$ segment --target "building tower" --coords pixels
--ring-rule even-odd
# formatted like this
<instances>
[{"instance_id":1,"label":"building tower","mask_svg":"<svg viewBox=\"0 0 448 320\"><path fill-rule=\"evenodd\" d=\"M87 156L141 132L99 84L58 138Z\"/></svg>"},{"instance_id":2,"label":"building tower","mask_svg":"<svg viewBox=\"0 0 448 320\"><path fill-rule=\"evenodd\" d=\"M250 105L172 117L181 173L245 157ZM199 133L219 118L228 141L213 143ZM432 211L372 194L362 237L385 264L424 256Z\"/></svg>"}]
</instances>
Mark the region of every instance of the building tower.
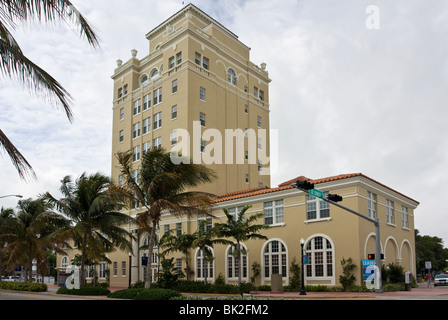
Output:
<instances>
[{"instance_id":1,"label":"building tower","mask_svg":"<svg viewBox=\"0 0 448 320\"><path fill-rule=\"evenodd\" d=\"M132 49L132 56L125 64L119 59L112 78L114 82L113 112L112 179L119 184L121 179L115 154L133 149L134 155L134 168L138 169L139 163L144 153L151 148L162 147L169 151L176 147L185 155L189 155L193 162L208 165L216 172L218 179L213 183L205 186L207 191L219 195L262 186L270 187L270 176L267 171L269 152L269 77L264 63L259 67L249 60L250 48L241 42L236 35L194 5L189 4L148 33L149 53L141 59L137 58L137 51Z\"/></svg>"}]
</instances>

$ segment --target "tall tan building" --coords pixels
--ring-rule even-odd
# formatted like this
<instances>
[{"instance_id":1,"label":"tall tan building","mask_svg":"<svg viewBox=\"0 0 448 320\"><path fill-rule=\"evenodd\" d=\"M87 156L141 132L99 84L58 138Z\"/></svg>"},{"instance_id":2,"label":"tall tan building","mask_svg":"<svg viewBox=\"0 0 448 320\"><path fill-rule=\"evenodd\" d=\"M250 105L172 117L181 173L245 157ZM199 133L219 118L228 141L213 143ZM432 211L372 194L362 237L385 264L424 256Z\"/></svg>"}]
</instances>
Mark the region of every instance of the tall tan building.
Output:
<instances>
[{"instance_id":1,"label":"tall tan building","mask_svg":"<svg viewBox=\"0 0 448 320\"><path fill-rule=\"evenodd\" d=\"M134 150L134 169L138 170L142 156L148 149L161 146L168 150L181 146L183 155L188 150L193 161L211 166L219 176L217 181L203 188L220 196L212 208L213 218L199 217L176 217L167 212L163 214L157 233L159 237L171 230L175 234L194 233L202 219L208 219L209 226L227 221L222 209L235 214L246 205L252 206L245 215L262 213L263 218L256 222L271 227L263 232L268 240L251 240L242 244L248 250L242 259L242 281L250 281L253 274L253 267L257 266L259 274L255 279L255 285L270 284L272 274L280 274L284 285L288 284L292 276L291 264L300 262L300 239L309 262L305 267L305 284L339 286L339 277L342 273L341 259L352 258L357 267L354 272L359 285L363 280L362 260L375 251L376 240L375 229L372 223L294 188L289 185L304 176L293 179L274 188L270 188L270 175L264 171L269 153L269 79L263 63L260 68L248 60L250 49L238 40L237 36L195 6L189 4L146 35L149 42L149 54L138 60L135 50L128 62L118 61L113 77L114 83L112 161L112 179L120 184L121 177L115 153ZM320 191L340 194L343 198L341 204L355 211L380 221L380 244L384 264L395 263L415 274L414 211L420 203L411 198L360 173L311 180ZM136 234L131 253L118 251L107 255L112 264L101 263L97 272L101 281L109 279L111 286L127 287L129 282L144 281L146 267L151 267L154 280L160 265L157 247L152 257L148 257L148 251L138 249L148 243L148 236ZM190 249L190 279L215 281L221 275L227 283L237 283L237 261L232 253L232 246L217 245L212 249L214 258L211 263L205 263L199 248ZM58 267L64 270L69 266L75 252L68 252L67 256L58 256ZM181 254L174 254L176 268L185 272L186 264ZM139 213L139 208L133 208L128 213L133 216ZM220 135L222 144L216 143Z\"/></svg>"},{"instance_id":2,"label":"tall tan building","mask_svg":"<svg viewBox=\"0 0 448 320\"><path fill-rule=\"evenodd\" d=\"M142 59L137 58L137 52L133 50L131 59L124 63L119 60L112 78L114 82L113 109L112 178L116 183L121 180L115 153L134 150L134 168L138 170L142 155L151 148L162 147L169 151L176 147L184 155L189 155L193 162L209 165L218 174L218 180L207 187L207 191L219 195L239 190L262 186L270 186L270 176L267 171L269 152L269 79L265 63L260 67L250 61L250 48L241 42L236 35L194 5L189 4L147 34L149 52Z\"/></svg>"}]
</instances>

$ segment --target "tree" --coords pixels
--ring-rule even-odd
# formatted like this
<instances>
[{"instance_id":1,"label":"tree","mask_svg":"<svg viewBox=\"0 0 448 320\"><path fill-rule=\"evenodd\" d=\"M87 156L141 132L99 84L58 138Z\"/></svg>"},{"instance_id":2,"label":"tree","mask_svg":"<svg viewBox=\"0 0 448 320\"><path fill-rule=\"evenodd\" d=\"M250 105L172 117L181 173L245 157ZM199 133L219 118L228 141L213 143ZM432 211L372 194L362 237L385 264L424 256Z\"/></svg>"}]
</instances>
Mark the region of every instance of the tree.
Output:
<instances>
[{"instance_id":1,"label":"tree","mask_svg":"<svg viewBox=\"0 0 448 320\"><path fill-rule=\"evenodd\" d=\"M186 279L188 282L191 269L189 265L190 257L190 250L193 246L193 243L195 239L195 235L193 234L184 233L177 236L172 234L172 229L168 234L164 234L164 235L161 239L161 248L164 249L163 253L164 255L169 253L178 252L182 253L186 262Z\"/></svg>"},{"instance_id":2,"label":"tree","mask_svg":"<svg viewBox=\"0 0 448 320\"><path fill-rule=\"evenodd\" d=\"M72 240L74 244L81 252L81 266L80 275L83 284L85 281L85 267L86 261L97 261L104 253L112 252L118 248L122 250L130 251L131 245L130 241L132 234L123 227L127 224L135 222L131 217L123 213L119 212L120 205L112 200L115 198L109 193L113 191L110 180L107 176L97 173L88 176L84 173L73 183L71 177L67 176L63 178L60 190L64 197L58 200L47 192L44 197L48 202L52 204L71 221L71 226L58 234L58 238L62 241L67 241Z\"/></svg>"},{"instance_id":3,"label":"tree","mask_svg":"<svg viewBox=\"0 0 448 320\"><path fill-rule=\"evenodd\" d=\"M246 218L244 213L252 206L245 206L237 215L233 215L228 212L228 208L223 210L227 218L227 223L219 223L215 225L217 231L217 235L223 237L231 238L235 240L233 253L238 260L238 285L241 289L241 278L242 274L241 269L241 255L246 254L246 250L241 245L241 243L252 239L266 240L267 237L257 232L270 228L268 225L260 224L253 224L265 214L262 213L258 214L254 214Z\"/></svg>"},{"instance_id":4,"label":"tree","mask_svg":"<svg viewBox=\"0 0 448 320\"><path fill-rule=\"evenodd\" d=\"M201 220L199 224L198 229L194 234L193 247L197 247L201 251L203 260L202 267L203 265L204 284L207 284L207 268L209 263L214 260L212 249L215 244L219 244L230 245L234 243L228 239L215 238L217 235L216 229L207 230L207 220Z\"/></svg>"},{"instance_id":5,"label":"tree","mask_svg":"<svg viewBox=\"0 0 448 320\"><path fill-rule=\"evenodd\" d=\"M36 200L29 199L18 201L18 212L15 219L11 221L8 232L2 234L2 238L7 244L4 250L10 255L7 263L9 269L14 269L20 264L24 265L28 274L27 280L31 282L31 275L33 259L37 264L37 268L41 274L48 272L48 267L46 261L46 250L57 250L54 240L54 233L58 230L68 227L68 220L62 216L52 211L51 206L40 198Z\"/></svg>"},{"instance_id":6,"label":"tree","mask_svg":"<svg viewBox=\"0 0 448 320\"><path fill-rule=\"evenodd\" d=\"M4 247L5 247L7 243L1 239L1 235L9 233L11 224L14 223L14 210L11 208L3 208L3 206L0 210L0 278L1 278L3 271L3 263Z\"/></svg>"},{"instance_id":7,"label":"tree","mask_svg":"<svg viewBox=\"0 0 448 320\"><path fill-rule=\"evenodd\" d=\"M432 237L428 235L421 236L418 230L415 230L416 261L417 270L425 270L425 261L431 261L433 270L438 271L443 271L447 267L448 253L448 249L443 247L443 239L436 237Z\"/></svg>"},{"instance_id":8,"label":"tree","mask_svg":"<svg viewBox=\"0 0 448 320\"><path fill-rule=\"evenodd\" d=\"M170 153L161 148L154 148L142 156L141 166L138 171L133 171L132 164L132 151L117 154L117 158L120 165L124 183L119 190L130 199L130 205L137 203L143 211L137 214L136 222L141 228L151 230L149 242L149 251L148 256L152 257L155 240L155 233L163 212L168 212L175 216L190 216L198 214L208 214L207 208L215 196L206 192L192 191L186 191L201 184L211 182L216 176L212 170L201 165L186 163L174 164L171 160ZM145 288L151 288L151 268L148 266Z\"/></svg>"},{"instance_id":9,"label":"tree","mask_svg":"<svg viewBox=\"0 0 448 320\"><path fill-rule=\"evenodd\" d=\"M0 0L0 54L1 58L0 71L4 76L17 79L24 84L27 88L32 89L36 92L42 92L49 98L50 102L62 106L69 120L72 121L73 115L70 107L71 97L69 93L64 89L62 85L41 68L25 56L10 30L14 30L19 23L35 21L39 22L48 23L55 21L63 21L78 28L82 37L85 37L90 45L95 48L99 48L99 41L97 36L83 15L67 0ZM0 146L6 151L22 179L29 175L35 178L35 174L31 166L25 158L0 129Z\"/></svg>"}]
</instances>

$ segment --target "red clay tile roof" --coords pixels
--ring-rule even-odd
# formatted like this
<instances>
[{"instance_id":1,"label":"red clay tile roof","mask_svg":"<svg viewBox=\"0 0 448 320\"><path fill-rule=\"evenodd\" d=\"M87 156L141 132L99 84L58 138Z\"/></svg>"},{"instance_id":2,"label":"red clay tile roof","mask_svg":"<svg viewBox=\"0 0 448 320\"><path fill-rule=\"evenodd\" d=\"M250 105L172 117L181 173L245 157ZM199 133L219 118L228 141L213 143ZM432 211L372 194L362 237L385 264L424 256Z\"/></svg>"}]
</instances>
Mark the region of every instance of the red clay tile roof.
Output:
<instances>
[{"instance_id":1,"label":"red clay tile roof","mask_svg":"<svg viewBox=\"0 0 448 320\"><path fill-rule=\"evenodd\" d=\"M223 195L219 197L213 203L218 203L237 199L255 196L270 193L291 189L293 188L291 184L296 182L298 180L307 180L314 184L318 184L328 182L356 177L363 177L405 197L419 204L419 202L389 187L361 173L353 173L349 174L343 174L324 178L318 179L310 179L306 177L302 176L286 181L282 183L276 188L261 187L239 191Z\"/></svg>"}]
</instances>

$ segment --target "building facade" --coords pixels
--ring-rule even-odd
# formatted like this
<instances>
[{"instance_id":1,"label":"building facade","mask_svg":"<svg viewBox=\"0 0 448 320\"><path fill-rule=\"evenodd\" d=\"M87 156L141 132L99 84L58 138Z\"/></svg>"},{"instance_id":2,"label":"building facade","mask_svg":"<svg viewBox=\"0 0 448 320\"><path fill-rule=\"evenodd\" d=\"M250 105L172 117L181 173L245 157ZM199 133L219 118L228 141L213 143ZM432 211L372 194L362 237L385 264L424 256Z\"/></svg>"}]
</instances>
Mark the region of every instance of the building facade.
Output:
<instances>
[{"instance_id":1,"label":"building facade","mask_svg":"<svg viewBox=\"0 0 448 320\"><path fill-rule=\"evenodd\" d=\"M226 221L223 209L236 213L246 205L250 205L247 215L263 213L264 218L257 222L271 227L262 232L269 240L253 240L243 244L247 251L242 260L242 281L251 281L254 265L259 271L254 284L270 284L272 274L281 274L285 285L289 284L291 263L300 263L300 239L304 240L304 249L309 261L305 271L305 283L312 285L339 285L339 277L342 273L341 259L351 258L357 266L355 273L358 284L362 282L361 260L375 252L375 230L372 223L304 193L290 186L298 177L271 189L269 172L262 171L267 165L265 159L269 157L269 79L265 64L259 67L249 60L250 49L234 34L194 5L189 4L146 35L149 42L149 54L138 60L136 50L127 62L119 61L112 77L114 84L113 111L112 178L115 183L121 184L120 170L115 155L132 149L134 156L134 167L137 173L142 155L151 148L161 146L168 150L181 150L184 155L188 149L192 160L209 166L217 173L217 181L203 187L209 192L220 195L210 210L213 217L190 217L178 218L168 213L163 214L157 233L159 238L170 231L177 235L196 231L201 220L207 219L210 227ZM414 210L418 207L418 202L362 174L347 174L328 178L311 180L320 191L340 194L343 198L341 204L367 216L380 218L381 250L384 255L383 264L396 263L415 274ZM108 254L111 264L101 263L97 272L100 281L109 279L111 287L127 287L129 283L145 280L146 268L151 267L154 280L160 267L157 247L152 257L139 248L148 243L148 236L138 236L136 226L129 226L136 236L131 253L118 251ZM190 250L190 279L215 281L221 275L227 283L237 283L237 261L232 254L231 246L218 245L213 248L214 261L205 265L201 252L196 247ZM74 251L58 257L58 265L62 270L70 266ZM185 272L187 263L181 254L173 254L176 267ZM127 212L134 217L140 212L138 207ZM215 143L219 134L224 148ZM226 138L234 142L230 146L225 143Z\"/></svg>"},{"instance_id":2,"label":"building facade","mask_svg":"<svg viewBox=\"0 0 448 320\"><path fill-rule=\"evenodd\" d=\"M130 150L134 151L134 166L137 171L141 158L150 148L161 147L168 151L177 150L194 162L210 166L218 176L217 181L207 187L209 192L217 195L260 186L270 186L270 175L262 169L268 167L269 147L269 79L265 64L261 68L250 61L250 48L238 40L237 36L195 6L190 4L145 35L149 42L149 53L141 59L137 58L137 52L133 49L131 59L124 63L119 60L112 78L114 82L113 111L112 178L117 184L121 180L116 154Z\"/></svg>"}]
</instances>

